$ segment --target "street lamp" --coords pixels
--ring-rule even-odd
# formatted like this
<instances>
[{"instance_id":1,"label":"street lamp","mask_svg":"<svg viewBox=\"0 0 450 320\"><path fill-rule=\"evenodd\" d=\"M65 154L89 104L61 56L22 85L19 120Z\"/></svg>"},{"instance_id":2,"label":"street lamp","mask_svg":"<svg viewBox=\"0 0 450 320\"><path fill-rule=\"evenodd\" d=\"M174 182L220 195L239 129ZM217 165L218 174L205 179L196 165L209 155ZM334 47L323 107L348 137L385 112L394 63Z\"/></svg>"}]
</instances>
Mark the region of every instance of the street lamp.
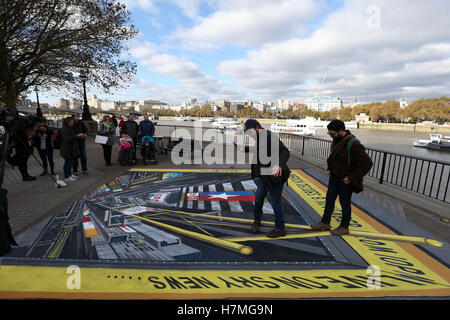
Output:
<instances>
[{"instance_id":1,"label":"street lamp","mask_svg":"<svg viewBox=\"0 0 450 320\"><path fill-rule=\"evenodd\" d=\"M86 91L86 87L87 75L83 73L80 76L83 86L84 98L83 111L82 116L82 120L93 120L91 115L87 101Z\"/></svg>"},{"instance_id":2,"label":"street lamp","mask_svg":"<svg viewBox=\"0 0 450 320\"><path fill-rule=\"evenodd\" d=\"M34 91L36 92L37 106L36 116L41 119L44 118L41 110L39 100L38 93L39 91L37 87L35 87Z\"/></svg>"}]
</instances>

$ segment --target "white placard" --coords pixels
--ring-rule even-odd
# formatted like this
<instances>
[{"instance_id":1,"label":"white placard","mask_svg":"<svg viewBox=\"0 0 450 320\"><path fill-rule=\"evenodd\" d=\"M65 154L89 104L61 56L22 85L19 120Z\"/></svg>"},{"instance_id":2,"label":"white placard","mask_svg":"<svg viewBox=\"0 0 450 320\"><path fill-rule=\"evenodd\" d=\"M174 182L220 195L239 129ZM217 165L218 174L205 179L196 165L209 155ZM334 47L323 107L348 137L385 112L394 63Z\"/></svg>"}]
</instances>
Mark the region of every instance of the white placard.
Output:
<instances>
[{"instance_id":1,"label":"white placard","mask_svg":"<svg viewBox=\"0 0 450 320\"><path fill-rule=\"evenodd\" d=\"M97 135L96 134L95 143L103 144L107 144L108 141L108 137L107 136Z\"/></svg>"}]
</instances>

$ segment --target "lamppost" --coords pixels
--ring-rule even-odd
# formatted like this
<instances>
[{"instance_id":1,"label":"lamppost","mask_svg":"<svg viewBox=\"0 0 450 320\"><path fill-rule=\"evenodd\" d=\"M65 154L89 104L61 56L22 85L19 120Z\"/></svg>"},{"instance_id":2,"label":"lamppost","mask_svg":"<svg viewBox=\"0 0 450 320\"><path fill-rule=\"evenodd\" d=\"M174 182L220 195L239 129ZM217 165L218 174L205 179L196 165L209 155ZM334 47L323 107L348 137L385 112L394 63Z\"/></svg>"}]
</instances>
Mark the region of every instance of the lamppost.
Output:
<instances>
[{"instance_id":1,"label":"lamppost","mask_svg":"<svg viewBox=\"0 0 450 320\"><path fill-rule=\"evenodd\" d=\"M37 87L35 87L34 91L36 92L37 106L36 116L41 119L44 118L41 110L39 100L38 93L39 91Z\"/></svg>"},{"instance_id":2,"label":"lamppost","mask_svg":"<svg viewBox=\"0 0 450 320\"><path fill-rule=\"evenodd\" d=\"M92 121L93 120L90 112L88 103L87 102L86 87L87 75L83 73L80 76L83 86L84 100L82 118L82 120L88 120Z\"/></svg>"}]
</instances>

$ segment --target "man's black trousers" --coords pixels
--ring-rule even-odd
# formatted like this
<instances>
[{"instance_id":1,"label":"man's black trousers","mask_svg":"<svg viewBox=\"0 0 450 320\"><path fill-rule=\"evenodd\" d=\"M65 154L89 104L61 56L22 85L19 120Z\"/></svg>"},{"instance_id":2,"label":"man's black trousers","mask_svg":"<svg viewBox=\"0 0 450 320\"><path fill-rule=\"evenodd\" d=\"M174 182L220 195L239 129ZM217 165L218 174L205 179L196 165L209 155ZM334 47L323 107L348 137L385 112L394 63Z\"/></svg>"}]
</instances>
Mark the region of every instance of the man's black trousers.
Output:
<instances>
[{"instance_id":1,"label":"man's black trousers","mask_svg":"<svg viewBox=\"0 0 450 320\"><path fill-rule=\"evenodd\" d=\"M337 199L338 194L342 210L342 214L340 226L348 228L351 220L351 205L352 189L351 184L345 184L343 180L332 175L329 178L328 190L326 196L326 202L322 223L330 224L332 214L334 210L336 198Z\"/></svg>"}]
</instances>

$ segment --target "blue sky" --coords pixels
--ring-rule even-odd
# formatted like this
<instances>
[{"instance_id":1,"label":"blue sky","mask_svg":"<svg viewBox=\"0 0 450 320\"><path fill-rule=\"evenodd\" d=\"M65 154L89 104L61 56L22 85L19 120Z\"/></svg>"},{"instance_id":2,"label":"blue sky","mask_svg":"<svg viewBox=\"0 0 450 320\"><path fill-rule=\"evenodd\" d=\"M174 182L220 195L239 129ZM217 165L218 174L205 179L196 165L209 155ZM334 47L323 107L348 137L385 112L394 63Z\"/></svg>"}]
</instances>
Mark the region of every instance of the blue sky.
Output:
<instances>
[{"instance_id":1,"label":"blue sky","mask_svg":"<svg viewBox=\"0 0 450 320\"><path fill-rule=\"evenodd\" d=\"M450 10L450 1L442 0L423 1L419 0L241 0L121 0L132 14L133 22L140 35L128 42L130 59L136 62L138 67L137 75L127 89L120 89L113 95L106 95L90 87L89 91L104 99L123 100L157 99L171 103L179 103L193 99L213 101L250 99L268 101L282 98L298 101L318 93L321 80L325 76L326 80L319 94L342 97L345 103L350 103L355 96L360 102L381 101L400 98L405 91L409 101L416 98L449 95L450 81L450 22L447 15Z\"/></svg>"}]
</instances>

